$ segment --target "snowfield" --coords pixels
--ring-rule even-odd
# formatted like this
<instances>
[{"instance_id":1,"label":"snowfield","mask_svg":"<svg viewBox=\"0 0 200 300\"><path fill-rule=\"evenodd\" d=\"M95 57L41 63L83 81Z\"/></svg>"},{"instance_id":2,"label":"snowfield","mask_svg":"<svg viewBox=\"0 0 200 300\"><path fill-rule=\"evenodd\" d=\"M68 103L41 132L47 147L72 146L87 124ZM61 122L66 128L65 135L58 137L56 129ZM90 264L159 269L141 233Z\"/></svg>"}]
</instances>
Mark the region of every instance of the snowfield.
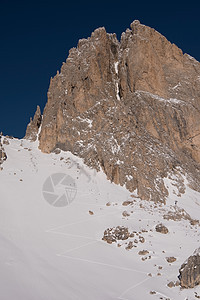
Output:
<instances>
[{"instance_id":1,"label":"snowfield","mask_svg":"<svg viewBox=\"0 0 200 300\"><path fill-rule=\"evenodd\" d=\"M175 221L165 215L189 214L191 219L199 219L200 213L200 194L187 187L185 193L180 197L174 183L177 178L168 177L165 182L169 190L169 198L166 205L162 205L140 200L136 192L131 194L123 187L110 183L103 172L95 172L83 164L82 160L68 152L45 154L38 151L38 142L33 143L26 140L9 139L9 145L4 145L8 159L2 165L3 169L0 173L0 285L0 300L118 300L148 300L152 299L195 300L197 295L200 296L200 286L193 289L182 289L178 286L170 288L166 285L171 281L176 282L181 265L200 245L200 234L199 225L191 225L190 219L184 218ZM72 202L64 207L55 207L55 200L52 205L47 202L43 195L43 184L48 177L58 173L64 173L74 179L77 191ZM134 233L134 237L109 244L102 240L105 229L120 226L128 227ZM155 231L155 225L162 223L170 230L166 235ZM167 262L166 257L176 257L175 261L171 263ZM134 246L130 250L126 249L130 240ZM139 255L138 251L148 250L147 254ZM122 205L126 201L130 201L130 205ZM186 178L183 183L187 185Z\"/></svg>"}]
</instances>

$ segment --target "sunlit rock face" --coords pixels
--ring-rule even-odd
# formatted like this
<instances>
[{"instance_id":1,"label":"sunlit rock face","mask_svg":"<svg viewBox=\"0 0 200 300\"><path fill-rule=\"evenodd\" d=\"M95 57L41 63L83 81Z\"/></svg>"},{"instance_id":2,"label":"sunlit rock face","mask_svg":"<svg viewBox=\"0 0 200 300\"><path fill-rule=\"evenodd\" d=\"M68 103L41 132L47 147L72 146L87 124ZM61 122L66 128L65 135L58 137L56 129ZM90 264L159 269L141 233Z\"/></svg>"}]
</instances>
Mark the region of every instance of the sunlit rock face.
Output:
<instances>
[{"instance_id":1,"label":"sunlit rock face","mask_svg":"<svg viewBox=\"0 0 200 300\"><path fill-rule=\"evenodd\" d=\"M182 265L179 271L180 272L179 276L180 282L181 287L186 288L193 288L198 285L200 284L200 248L198 248L194 253L194 254L189 257Z\"/></svg>"},{"instance_id":2,"label":"sunlit rock face","mask_svg":"<svg viewBox=\"0 0 200 300\"><path fill-rule=\"evenodd\" d=\"M118 41L115 34L107 34L105 28L97 28L89 38L80 40L77 47L70 50L68 58L55 77L51 79L48 95L48 100L44 110L39 142L39 148L44 152L50 153L56 148L69 151L78 156L83 158L86 164L98 170L102 168L109 180L117 184L124 185L131 191L137 190L138 195L143 199L164 202L168 194L163 178L174 173L180 177L180 187L184 186L182 175L186 174L192 187L198 189L200 180L200 64L193 58L186 54L183 54L181 50L152 28L142 25L135 20ZM180 188L183 193L184 188Z\"/></svg>"},{"instance_id":3,"label":"sunlit rock face","mask_svg":"<svg viewBox=\"0 0 200 300\"><path fill-rule=\"evenodd\" d=\"M41 125L42 119L41 111L39 106L38 105L33 119L33 121L31 117L30 122L27 127L26 132L25 138L28 139L32 141L36 141L36 140L38 136L39 129Z\"/></svg>"}]
</instances>

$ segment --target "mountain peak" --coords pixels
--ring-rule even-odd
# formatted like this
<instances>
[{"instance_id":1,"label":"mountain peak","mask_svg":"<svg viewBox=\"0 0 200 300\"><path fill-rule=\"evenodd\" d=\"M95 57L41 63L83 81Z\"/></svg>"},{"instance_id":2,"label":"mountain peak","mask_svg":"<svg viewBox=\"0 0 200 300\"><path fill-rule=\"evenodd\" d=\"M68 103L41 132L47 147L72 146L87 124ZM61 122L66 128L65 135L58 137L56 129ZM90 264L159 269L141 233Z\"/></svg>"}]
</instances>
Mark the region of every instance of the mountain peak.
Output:
<instances>
[{"instance_id":1,"label":"mountain peak","mask_svg":"<svg viewBox=\"0 0 200 300\"><path fill-rule=\"evenodd\" d=\"M200 114L199 110L200 88L199 84L200 72L200 64L183 53L176 45L172 44L162 35L155 30L147 26L141 25L139 21L135 20L122 36L120 43L117 39L115 34L108 34L104 27L96 29L88 39L79 40L78 48L72 48L66 61L58 73L51 81L48 93L48 100L44 112L39 142L40 149L45 152L52 152L56 148L71 152L84 159L87 165L98 170L102 168L110 181L123 185L131 191L136 190L142 199L160 201L165 201L168 192L165 187L163 178L174 172L180 175L179 190L184 192L181 176L186 173L193 188L199 188L200 176ZM39 129L36 125L38 116L32 122L33 128Z\"/></svg>"}]
</instances>

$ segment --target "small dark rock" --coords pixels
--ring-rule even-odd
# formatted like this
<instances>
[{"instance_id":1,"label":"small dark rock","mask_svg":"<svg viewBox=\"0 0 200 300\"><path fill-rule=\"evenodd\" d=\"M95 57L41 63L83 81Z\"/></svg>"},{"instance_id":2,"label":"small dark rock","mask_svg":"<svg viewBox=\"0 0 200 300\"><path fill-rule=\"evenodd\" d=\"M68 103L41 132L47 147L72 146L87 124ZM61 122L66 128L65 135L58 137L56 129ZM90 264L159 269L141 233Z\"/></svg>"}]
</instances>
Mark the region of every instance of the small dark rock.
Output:
<instances>
[{"instance_id":1,"label":"small dark rock","mask_svg":"<svg viewBox=\"0 0 200 300\"><path fill-rule=\"evenodd\" d=\"M156 228L155 226L156 231L163 234L167 234L169 231L167 227L162 224L158 224L157 226L156 224Z\"/></svg>"},{"instance_id":2,"label":"small dark rock","mask_svg":"<svg viewBox=\"0 0 200 300\"><path fill-rule=\"evenodd\" d=\"M174 257L166 257L166 259L168 263L172 263L176 261L176 258Z\"/></svg>"},{"instance_id":3,"label":"small dark rock","mask_svg":"<svg viewBox=\"0 0 200 300\"><path fill-rule=\"evenodd\" d=\"M170 282L166 285L170 288L175 287L175 283L172 281Z\"/></svg>"}]
</instances>

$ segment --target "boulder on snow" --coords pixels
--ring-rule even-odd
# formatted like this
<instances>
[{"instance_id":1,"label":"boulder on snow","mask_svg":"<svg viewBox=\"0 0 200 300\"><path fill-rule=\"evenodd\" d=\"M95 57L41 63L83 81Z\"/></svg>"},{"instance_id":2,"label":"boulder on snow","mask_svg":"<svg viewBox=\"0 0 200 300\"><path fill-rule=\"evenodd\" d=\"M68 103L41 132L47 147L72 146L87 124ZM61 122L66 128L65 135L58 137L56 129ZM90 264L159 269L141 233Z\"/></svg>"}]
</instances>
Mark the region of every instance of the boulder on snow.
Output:
<instances>
[{"instance_id":1,"label":"boulder on snow","mask_svg":"<svg viewBox=\"0 0 200 300\"><path fill-rule=\"evenodd\" d=\"M149 251L147 250L142 250L137 253L140 255L145 255L149 254Z\"/></svg>"},{"instance_id":2,"label":"boulder on snow","mask_svg":"<svg viewBox=\"0 0 200 300\"><path fill-rule=\"evenodd\" d=\"M164 234L167 234L169 232L167 227L162 224L157 224L155 228L157 232Z\"/></svg>"},{"instance_id":3,"label":"boulder on snow","mask_svg":"<svg viewBox=\"0 0 200 300\"><path fill-rule=\"evenodd\" d=\"M168 263L172 263L176 261L176 258L174 257L166 257L166 259Z\"/></svg>"}]
</instances>

